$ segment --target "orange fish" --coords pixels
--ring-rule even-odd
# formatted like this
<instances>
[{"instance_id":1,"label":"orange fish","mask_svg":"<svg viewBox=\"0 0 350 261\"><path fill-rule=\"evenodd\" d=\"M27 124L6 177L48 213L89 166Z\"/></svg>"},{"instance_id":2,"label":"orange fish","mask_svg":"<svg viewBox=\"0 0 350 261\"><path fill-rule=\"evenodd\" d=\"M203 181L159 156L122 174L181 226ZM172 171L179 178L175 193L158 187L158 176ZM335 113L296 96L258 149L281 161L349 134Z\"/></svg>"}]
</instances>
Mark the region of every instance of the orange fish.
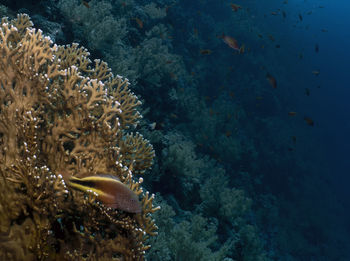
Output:
<instances>
[{"instance_id":1,"label":"orange fish","mask_svg":"<svg viewBox=\"0 0 350 261\"><path fill-rule=\"evenodd\" d=\"M83 0L81 2L85 7L90 8L90 6L88 2Z\"/></svg>"},{"instance_id":2,"label":"orange fish","mask_svg":"<svg viewBox=\"0 0 350 261\"><path fill-rule=\"evenodd\" d=\"M213 52L209 49L201 49L200 52L202 55L209 55Z\"/></svg>"},{"instance_id":3,"label":"orange fish","mask_svg":"<svg viewBox=\"0 0 350 261\"><path fill-rule=\"evenodd\" d=\"M240 9L242 9L242 7L238 5L231 3L230 4L230 5L233 11L236 12Z\"/></svg>"},{"instance_id":4,"label":"orange fish","mask_svg":"<svg viewBox=\"0 0 350 261\"><path fill-rule=\"evenodd\" d=\"M295 116L296 114L296 112L292 111L288 112L288 115L291 116Z\"/></svg>"},{"instance_id":5,"label":"orange fish","mask_svg":"<svg viewBox=\"0 0 350 261\"><path fill-rule=\"evenodd\" d=\"M314 121L310 118L308 117L304 117L304 119L308 125L313 126L314 126Z\"/></svg>"},{"instance_id":6,"label":"orange fish","mask_svg":"<svg viewBox=\"0 0 350 261\"><path fill-rule=\"evenodd\" d=\"M228 36L223 34L222 37L223 41L231 48L237 51L239 51L240 48L238 44L237 40L232 37Z\"/></svg>"},{"instance_id":7,"label":"orange fish","mask_svg":"<svg viewBox=\"0 0 350 261\"><path fill-rule=\"evenodd\" d=\"M315 74L313 75L317 76L321 73L320 72L319 70L315 70L311 72L313 73L311 74Z\"/></svg>"},{"instance_id":8,"label":"orange fish","mask_svg":"<svg viewBox=\"0 0 350 261\"><path fill-rule=\"evenodd\" d=\"M134 19L135 20L141 30L143 28L143 24L142 20L136 17L132 19Z\"/></svg>"},{"instance_id":9,"label":"orange fish","mask_svg":"<svg viewBox=\"0 0 350 261\"><path fill-rule=\"evenodd\" d=\"M266 77L270 84L273 88L277 88L277 83L276 79L270 74L268 73L267 72Z\"/></svg>"},{"instance_id":10,"label":"orange fish","mask_svg":"<svg viewBox=\"0 0 350 261\"><path fill-rule=\"evenodd\" d=\"M228 130L228 131L225 132L225 136L228 137L230 137L232 134L232 132Z\"/></svg>"},{"instance_id":11,"label":"orange fish","mask_svg":"<svg viewBox=\"0 0 350 261\"><path fill-rule=\"evenodd\" d=\"M109 175L100 175L86 176L81 178L70 176L66 173L63 172L62 175L67 184L71 187L86 193L94 192L97 196L96 195L97 200L101 201L105 206L125 211L131 213L140 213L142 210L141 204L139 200L138 195L133 191L125 184L120 181L117 177Z\"/></svg>"}]
</instances>

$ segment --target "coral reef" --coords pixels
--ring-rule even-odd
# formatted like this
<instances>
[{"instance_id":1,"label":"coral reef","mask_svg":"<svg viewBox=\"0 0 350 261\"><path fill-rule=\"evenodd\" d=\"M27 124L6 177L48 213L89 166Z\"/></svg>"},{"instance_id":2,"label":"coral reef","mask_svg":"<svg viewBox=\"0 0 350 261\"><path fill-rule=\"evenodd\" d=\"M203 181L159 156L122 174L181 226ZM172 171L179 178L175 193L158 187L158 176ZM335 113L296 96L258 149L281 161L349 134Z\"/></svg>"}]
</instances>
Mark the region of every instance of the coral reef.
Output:
<instances>
[{"instance_id":1,"label":"coral reef","mask_svg":"<svg viewBox=\"0 0 350 261\"><path fill-rule=\"evenodd\" d=\"M135 179L134 175L141 175L151 166L154 153L151 144L139 134L132 133L129 129L137 124L142 115L136 110L140 102L128 87L128 80L112 74L106 63L99 60L90 61L88 51L76 44L65 46L57 46L39 30L33 29L28 15L20 14L15 20L2 19L0 30L0 176L0 260L112 260L143 260L146 250L150 248L145 241L151 236L155 235L157 227L151 215L159 208L152 206L154 196L142 190L141 185L143 178ZM82 192L71 189L66 178L67 174L71 176L81 178L94 175L107 174L118 179L139 197L142 209L141 213L129 213L104 206L92 191Z\"/></svg>"}]
</instances>

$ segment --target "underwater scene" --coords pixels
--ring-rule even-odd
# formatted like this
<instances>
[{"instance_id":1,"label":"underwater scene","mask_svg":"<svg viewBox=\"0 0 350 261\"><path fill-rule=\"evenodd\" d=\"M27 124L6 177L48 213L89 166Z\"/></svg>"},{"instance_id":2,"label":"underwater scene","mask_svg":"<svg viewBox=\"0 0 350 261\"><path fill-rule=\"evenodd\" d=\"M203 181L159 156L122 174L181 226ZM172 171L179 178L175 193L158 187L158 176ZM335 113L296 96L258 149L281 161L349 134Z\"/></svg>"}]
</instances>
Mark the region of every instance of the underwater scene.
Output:
<instances>
[{"instance_id":1,"label":"underwater scene","mask_svg":"<svg viewBox=\"0 0 350 261\"><path fill-rule=\"evenodd\" d=\"M350 261L350 102L349 78L350 72L350 2L342 0L15 0L0 0L0 202L0 261L62 260L239 261Z\"/></svg>"}]
</instances>

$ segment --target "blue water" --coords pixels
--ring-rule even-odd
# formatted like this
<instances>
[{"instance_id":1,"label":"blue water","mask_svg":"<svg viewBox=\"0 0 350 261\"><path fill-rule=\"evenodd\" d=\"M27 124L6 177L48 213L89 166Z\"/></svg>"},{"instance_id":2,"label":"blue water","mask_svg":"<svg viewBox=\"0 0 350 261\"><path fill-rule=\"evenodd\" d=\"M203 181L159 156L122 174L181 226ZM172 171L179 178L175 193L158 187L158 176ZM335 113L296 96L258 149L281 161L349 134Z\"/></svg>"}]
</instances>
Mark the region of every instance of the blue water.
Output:
<instances>
[{"instance_id":1,"label":"blue water","mask_svg":"<svg viewBox=\"0 0 350 261\"><path fill-rule=\"evenodd\" d=\"M144 175L146 189L161 198L162 210L154 216L159 225L159 238L153 241L148 260L224 260L288 260L350 260L350 134L350 1L341 0L237 0L232 2L242 7L234 13L230 1L210 0L105 1L111 4L112 10L96 10L109 14L112 20L125 19L126 28L120 29L124 37L111 39L113 28L105 28L110 34L101 45L92 40L94 35L79 12L70 18L64 8L57 5L61 1L42 1L38 4L21 1L9 4L14 12L21 11L42 15L38 22L44 25L46 20L57 23L63 28L59 43L69 43L73 40L84 44L91 51L93 58L101 58L114 65L115 73L129 77L134 92L142 97L145 111L149 110L137 130L153 143L156 154L154 169ZM167 10L166 15L158 19L151 19L144 6L150 3ZM223 34L235 38L240 46L245 45L245 52L240 54L223 42ZM73 7L82 6L84 12L104 1L92 0L83 5L78 0ZM104 17L95 18L92 12L89 18L98 25ZM156 27L161 25L168 29L168 33L159 33ZM278 85L273 87L266 78L269 74ZM155 48L146 44L152 41L160 45ZM213 258L220 250L224 251L221 258ZM147 127L154 121L156 125L154 130ZM49 2L52 9L41 8ZM229 244L228 251L221 248ZM50 10L57 10L55 17Z\"/></svg>"}]
</instances>

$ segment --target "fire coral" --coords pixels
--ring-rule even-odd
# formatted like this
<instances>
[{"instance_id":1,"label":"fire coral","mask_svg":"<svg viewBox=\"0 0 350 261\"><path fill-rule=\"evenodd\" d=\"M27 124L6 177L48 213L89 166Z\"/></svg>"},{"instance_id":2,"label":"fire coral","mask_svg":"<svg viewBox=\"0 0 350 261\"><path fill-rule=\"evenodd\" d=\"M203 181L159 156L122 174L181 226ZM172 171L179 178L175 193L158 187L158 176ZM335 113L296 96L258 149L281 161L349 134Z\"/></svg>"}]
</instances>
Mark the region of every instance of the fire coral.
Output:
<instances>
[{"instance_id":1,"label":"fire coral","mask_svg":"<svg viewBox=\"0 0 350 261\"><path fill-rule=\"evenodd\" d=\"M39 30L33 29L30 19L26 14L19 14L15 20L2 19L0 29L0 260L143 260L145 252L150 246L146 244L147 238L156 234L156 226L151 216L158 208L152 205L154 196L142 191L141 185L143 178L135 179L134 175L141 175L151 166L154 155L153 147L138 133L128 132L128 128L137 124L140 117L136 107L141 103L128 87L128 80L112 74L106 63L99 60L90 61L88 51L76 44L65 46L57 46ZM81 179L87 176L106 174L114 176L127 186L139 197L142 209L141 213L130 213L106 207L93 192L81 192L70 188L63 177L67 174Z\"/></svg>"}]
</instances>

